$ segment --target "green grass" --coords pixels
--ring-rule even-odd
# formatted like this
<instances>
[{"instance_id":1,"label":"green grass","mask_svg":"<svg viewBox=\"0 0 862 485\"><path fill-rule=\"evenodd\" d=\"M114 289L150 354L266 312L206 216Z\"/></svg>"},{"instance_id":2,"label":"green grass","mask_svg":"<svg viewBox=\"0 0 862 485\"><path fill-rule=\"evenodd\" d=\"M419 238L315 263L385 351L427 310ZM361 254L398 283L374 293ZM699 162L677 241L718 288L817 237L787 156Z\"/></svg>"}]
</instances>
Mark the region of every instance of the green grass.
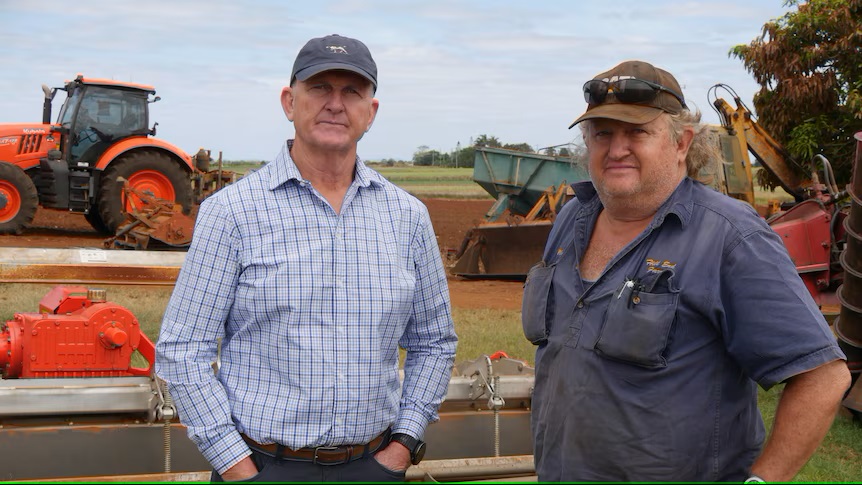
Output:
<instances>
[{"instance_id":1,"label":"green grass","mask_svg":"<svg viewBox=\"0 0 862 485\"><path fill-rule=\"evenodd\" d=\"M488 193L472 180L473 168L413 167L385 167L375 166L374 169L381 173L385 178L416 197L427 198L475 199L492 198Z\"/></svg>"},{"instance_id":2,"label":"green grass","mask_svg":"<svg viewBox=\"0 0 862 485\"><path fill-rule=\"evenodd\" d=\"M535 348L524 336L521 329L520 311L485 309L462 309L454 308L453 313L453 319L459 340L456 355L456 362L473 360L483 355L490 355L497 351L503 351L511 358L527 361L532 366L534 362Z\"/></svg>"},{"instance_id":3,"label":"green grass","mask_svg":"<svg viewBox=\"0 0 862 485\"><path fill-rule=\"evenodd\" d=\"M235 172L241 175L255 169L258 169L263 166L266 162L262 161L224 161L221 169ZM213 161L210 166L210 170L218 170L217 161Z\"/></svg>"},{"instance_id":4,"label":"green grass","mask_svg":"<svg viewBox=\"0 0 862 485\"><path fill-rule=\"evenodd\" d=\"M859 419L853 419L845 409L836 418L822 444L792 482L797 483L833 483L842 482L859 483L862 479L862 426ZM771 427L778 401L783 387L779 386L768 391L759 390L758 405L767 428L767 433Z\"/></svg>"}]
</instances>

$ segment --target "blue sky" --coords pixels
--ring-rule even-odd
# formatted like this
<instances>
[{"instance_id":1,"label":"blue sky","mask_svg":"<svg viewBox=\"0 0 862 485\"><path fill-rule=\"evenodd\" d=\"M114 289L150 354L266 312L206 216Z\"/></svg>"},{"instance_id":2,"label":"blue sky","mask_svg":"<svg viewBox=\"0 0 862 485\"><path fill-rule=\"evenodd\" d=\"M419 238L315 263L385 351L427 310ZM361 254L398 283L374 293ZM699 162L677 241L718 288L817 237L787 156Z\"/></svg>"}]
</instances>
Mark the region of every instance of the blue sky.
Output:
<instances>
[{"instance_id":1,"label":"blue sky","mask_svg":"<svg viewBox=\"0 0 862 485\"><path fill-rule=\"evenodd\" d=\"M368 45L378 65L380 110L375 125L359 144L359 155L366 159L410 159L420 145L447 152L481 134L495 135L505 143L527 142L535 148L573 142L581 135L567 127L585 108L580 86L594 75L630 58L648 61L673 73L681 84L689 106L701 109L707 122L718 123L706 93L717 82L732 86L749 106L758 86L739 60L727 56L732 45L746 44L760 35L763 24L788 12L781 0L689 1L685 0L617 1L507 0L413 2L400 0L341 0L309 2L265 0L151 0L144 2L113 0L28 0L0 0L1 122L40 121L43 83L55 88L78 74L151 84L163 100L152 105L152 121L159 121L158 136L192 153L201 147L223 152L226 159L270 160L294 130L279 107L280 90L288 81L295 54L308 39L334 33L358 38ZM55 115L64 96L55 99Z\"/></svg>"}]
</instances>

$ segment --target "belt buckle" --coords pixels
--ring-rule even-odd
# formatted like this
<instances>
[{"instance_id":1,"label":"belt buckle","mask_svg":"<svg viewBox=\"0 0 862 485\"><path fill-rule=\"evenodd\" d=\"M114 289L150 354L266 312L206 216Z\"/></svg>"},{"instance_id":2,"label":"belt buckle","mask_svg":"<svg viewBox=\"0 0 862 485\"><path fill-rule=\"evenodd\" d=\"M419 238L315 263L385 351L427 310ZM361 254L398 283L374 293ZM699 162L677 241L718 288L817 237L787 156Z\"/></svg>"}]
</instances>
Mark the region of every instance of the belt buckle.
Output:
<instances>
[{"instance_id":1,"label":"belt buckle","mask_svg":"<svg viewBox=\"0 0 862 485\"><path fill-rule=\"evenodd\" d=\"M338 460L330 461L332 462L320 461L319 452L338 452L340 447L336 446L321 446L319 447L315 447L314 450L312 463L325 466L333 465L337 465L349 462L351 457L351 450L346 450L345 452L347 455L346 459Z\"/></svg>"}]
</instances>

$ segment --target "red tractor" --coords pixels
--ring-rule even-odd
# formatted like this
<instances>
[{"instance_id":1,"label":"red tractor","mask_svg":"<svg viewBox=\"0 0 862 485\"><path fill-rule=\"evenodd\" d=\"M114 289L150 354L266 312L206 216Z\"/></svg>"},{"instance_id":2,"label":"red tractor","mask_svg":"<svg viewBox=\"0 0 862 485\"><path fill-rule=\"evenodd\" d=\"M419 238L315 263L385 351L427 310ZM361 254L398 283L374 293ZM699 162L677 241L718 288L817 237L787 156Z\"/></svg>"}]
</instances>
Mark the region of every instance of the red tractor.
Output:
<instances>
[{"instance_id":1,"label":"red tractor","mask_svg":"<svg viewBox=\"0 0 862 485\"><path fill-rule=\"evenodd\" d=\"M209 169L209 154L202 150L192 157L176 146L155 137L157 122L149 129L149 104L159 100L152 86L79 76L59 88L42 87L45 97L42 123L0 123L0 234L19 234L31 223L38 207L83 213L88 222L99 232L113 235L125 218L125 213L137 202L124 196L123 184L126 180L130 187L158 198L173 201L188 212L201 194L204 173ZM52 100L59 89L68 95L60 110L56 124L51 122Z\"/></svg>"}]
</instances>

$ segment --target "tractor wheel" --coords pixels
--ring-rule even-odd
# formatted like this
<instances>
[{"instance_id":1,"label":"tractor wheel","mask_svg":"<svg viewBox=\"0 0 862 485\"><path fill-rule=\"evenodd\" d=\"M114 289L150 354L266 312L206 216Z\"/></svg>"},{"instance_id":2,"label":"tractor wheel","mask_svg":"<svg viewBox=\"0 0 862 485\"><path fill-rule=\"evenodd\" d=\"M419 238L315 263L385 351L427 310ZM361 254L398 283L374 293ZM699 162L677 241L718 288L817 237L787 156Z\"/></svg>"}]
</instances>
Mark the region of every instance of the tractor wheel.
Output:
<instances>
[{"instance_id":1,"label":"tractor wheel","mask_svg":"<svg viewBox=\"0 0 862 485\"><path fill-rule=\"evenodd\" d=\"M105 235L112 235L115 233L107 228L102 219L97 206L91 206L90 211L84 215L87 222L99 233Z\"/></svg>"},{"instance_id":2,"label":"tractor wheel","mask_svg":"<svg viewBox=\"0 0 862 485\"><path fill-rule=\"evenodd\" d=\"M38 204L38 195L36 187L30 177L18 167L8 163L0 162L0 234L19 234L33 221Z\"/></svg>"},{"instance_id":3,"label":"tractor wheel","mask_svg":"<svg viewBox=\"0 0 862 485\"><path fill-rule=\"evenodd\" d=\"M137 207L141 207L141 202L134 195L130 201L124 196L122 179L128 181L131 187L153 195L158 198L173 201L181 205L185 214L191 210L193 197L191 182L188 174L179 164L164 153L149 151L139 151L122 156L111 163L102 175L96 202L103 224L113 234L125 219L125 213L132 208L132 201Z\"/></svg>"}]
</instances>

